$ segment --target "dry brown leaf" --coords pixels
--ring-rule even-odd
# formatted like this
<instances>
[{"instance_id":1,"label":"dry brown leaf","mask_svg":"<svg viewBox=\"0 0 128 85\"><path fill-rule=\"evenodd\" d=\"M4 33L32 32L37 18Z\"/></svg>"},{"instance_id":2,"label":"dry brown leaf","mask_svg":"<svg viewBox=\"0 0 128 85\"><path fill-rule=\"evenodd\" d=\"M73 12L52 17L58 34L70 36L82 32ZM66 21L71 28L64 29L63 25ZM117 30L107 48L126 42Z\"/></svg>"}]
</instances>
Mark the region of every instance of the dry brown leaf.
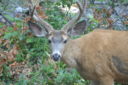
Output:
<instances>
[{"instance_id":1,"label":"dry brown leaf","mask_svg":"<svg viewBox=\"0 0 128 85\"><path fill-rule=\"evenodd\" d=\"M44 19L48 18L48 16L46 16L44 11L43 11L41 6L37 6L36 9L37 11L39 16Z\"/></svg>"},{"instance_id":2,"label":"dry brown leaf","mask_svg":"<svg viewBox=\"0 0 128 85\"><path fill-rule=\"evenodd\" d=\"M107 22L111 25L114 21L110 18L106 18Z\"/></svg>"},{"instance_id":3,"label":"dry brown leaf","mask_svg":"<svg viewBox=\"0 0 128 85\"><path fill-rule=\"evenodd\" d=\"M122 22L126 25L128 25L128 21L126 21Z\"/></svg>"}]
</instances>

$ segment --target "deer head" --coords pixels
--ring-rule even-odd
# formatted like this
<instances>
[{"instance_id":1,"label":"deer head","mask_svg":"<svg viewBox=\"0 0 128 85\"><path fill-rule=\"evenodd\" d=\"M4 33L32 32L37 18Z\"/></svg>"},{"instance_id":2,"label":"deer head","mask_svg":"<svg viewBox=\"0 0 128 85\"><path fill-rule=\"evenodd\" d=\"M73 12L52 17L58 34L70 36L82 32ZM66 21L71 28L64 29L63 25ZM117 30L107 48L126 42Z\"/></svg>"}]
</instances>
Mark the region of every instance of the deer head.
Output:
<instances>
[{"instance_id":1,"label":"deer head","mask_svg":"<svg viewBox=\"0 0 128 85\"><path fill-rule=\"evenodd\" d=\"M36 9L33 13L31 17L37 22L41 24L42 26L42 27L37 24L32 22L33 21L28 21L28 23L30 30L36 35L34 36L41 37L47 37L49 41L49 42L51 45L52 53L52 57L55 61L59 60L59 59L62 55L65 44L68 43L69 39L69 36L74 35L78 35L84 32L82 31L85 30L85 26L86 24L85 20L77 24L78 19L79 20L83 13L84 7L85 9L87 5L86 0L83 0L83 5L79 2L77 2L77 4L79 8L79 12L78 16L70 20L67 24L63 26L61 30L56 30L48 23L44 20L39 17L36 11Z\"/></svg>"}]
</instances>

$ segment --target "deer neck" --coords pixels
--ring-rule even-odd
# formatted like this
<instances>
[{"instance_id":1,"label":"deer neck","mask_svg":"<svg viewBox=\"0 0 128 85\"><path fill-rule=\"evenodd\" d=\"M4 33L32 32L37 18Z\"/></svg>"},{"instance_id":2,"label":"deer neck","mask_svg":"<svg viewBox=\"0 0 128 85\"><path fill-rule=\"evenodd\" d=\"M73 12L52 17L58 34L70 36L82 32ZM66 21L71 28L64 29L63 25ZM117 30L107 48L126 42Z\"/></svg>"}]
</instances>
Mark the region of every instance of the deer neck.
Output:
<instances>
[{"instance_id":1,"label":"deer neck","mask_svg":"<svg viewBox=\"0 0 128 85\"><path fill-rule=\"evenodd\" d=\"M77 61L75 61L79 59L78 55L79 57L80 51L79 44L78 46L76 40L70 40L66 43L68 44L65 44L65 46L63 50L62 57L62 62L63 60L65 64L66 62L67 66L68 64L70 68L71 67L76 68L77 66Z\"/></svg>"}]
</instances>

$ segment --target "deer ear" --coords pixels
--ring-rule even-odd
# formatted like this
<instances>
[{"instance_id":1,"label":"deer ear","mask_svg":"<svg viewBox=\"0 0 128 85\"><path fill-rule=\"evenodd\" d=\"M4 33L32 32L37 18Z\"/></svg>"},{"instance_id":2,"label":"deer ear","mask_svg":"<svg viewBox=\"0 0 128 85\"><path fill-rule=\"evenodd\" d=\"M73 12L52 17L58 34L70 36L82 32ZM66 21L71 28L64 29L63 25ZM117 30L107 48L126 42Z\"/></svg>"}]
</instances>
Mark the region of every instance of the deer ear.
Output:
<instances>
[{"instance_id":1,"label":"deer ear","mask_svg":"<svg viewBox=\"0 0 128 85\"><path fill-rule=\"evenodd\" d=\"M68 30L68 35L71 36L77 36L83 34L86 28L86 22L87 21L83 20L79 22L74 26L74 27Z\"/></svg>"},{"instance_id":2,"label":"deer ear","mask_svg":"<svg viewBox=\"0 0 128 85\"><path fill-rule=\"evenodd\" d=\"M40 37L45 37L48 33L48 31L44 28L41 27L37 24L30 21L28 23L29 29L33 32L35 36Z\"/></svg>"}]
</instances>

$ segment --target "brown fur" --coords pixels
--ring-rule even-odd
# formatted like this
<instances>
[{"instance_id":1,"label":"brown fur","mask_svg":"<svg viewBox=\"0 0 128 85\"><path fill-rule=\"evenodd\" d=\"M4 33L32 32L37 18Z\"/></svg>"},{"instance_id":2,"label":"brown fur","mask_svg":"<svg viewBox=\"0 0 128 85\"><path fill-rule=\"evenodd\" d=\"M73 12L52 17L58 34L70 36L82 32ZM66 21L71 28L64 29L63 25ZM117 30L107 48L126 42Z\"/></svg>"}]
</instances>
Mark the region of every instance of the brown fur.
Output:
<instances>
[{"instance_id":1,"label":"brown fur","mask_svg":"<svg viewBox=\"0 0 128 85\"><path fill-rule=\"evenodd\" d=\"M127 31L123 31L105 30L96 30L92 32L83 36L80 38L68 41L68 42L65 46L62 59L65 63L72 67L76 68L84 79L88 79L93 81L92 84L93 85L114 85L114 81L119 82L128 83L128 33Z\"/></svg>"}]
</instances>

